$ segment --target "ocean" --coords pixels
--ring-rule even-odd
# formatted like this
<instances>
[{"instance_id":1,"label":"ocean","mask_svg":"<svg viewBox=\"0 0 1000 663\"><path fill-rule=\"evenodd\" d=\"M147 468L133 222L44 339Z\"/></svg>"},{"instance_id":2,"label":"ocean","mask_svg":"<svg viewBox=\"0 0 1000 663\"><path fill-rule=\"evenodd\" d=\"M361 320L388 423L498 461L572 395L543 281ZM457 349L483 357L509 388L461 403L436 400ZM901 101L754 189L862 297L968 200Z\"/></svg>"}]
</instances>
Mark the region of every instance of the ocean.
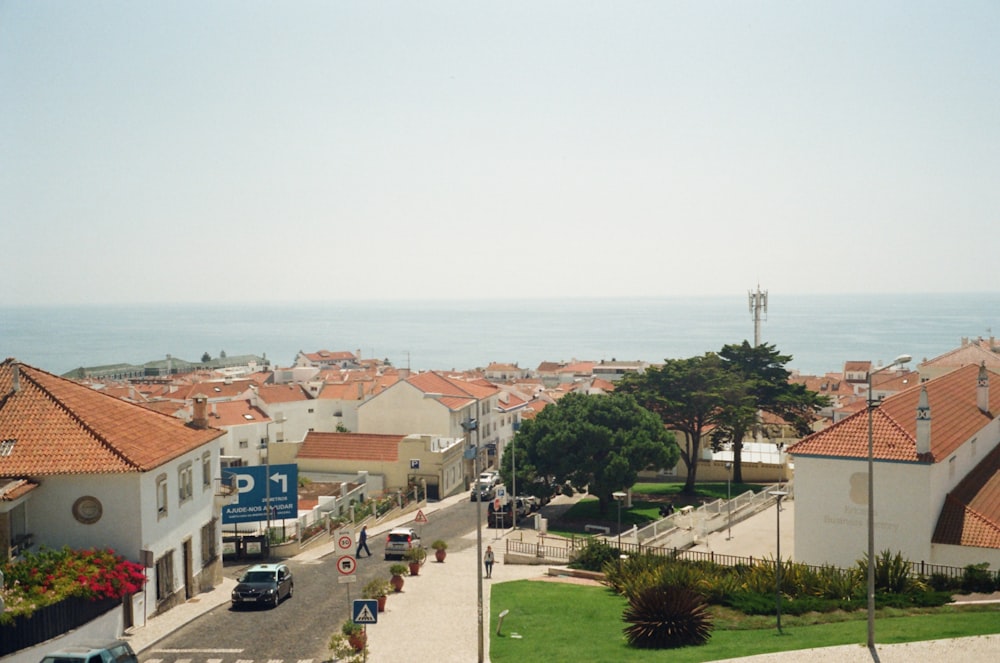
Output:
<instances>
[{"instance_id":1,"label":"ocean","mask_svg":"<svg viewBox=\"0 0 1000 663\"><path fill-rule=\"evenodd\" d=\"M717 351L725 344L753 341L754 327L746 293L741 296L600 299L356 302L246 304L103 305L46 307L0 307L0 357L10 357L59 375L81 366L145 362L171 356L197 363L203 355L264 355L276 366L290 366L299 350L359 351L362 357L388 359L394 366L416 370L472 369L497 361L535 369L542 361L601 360L641 360L653 362ZM771 291L760 339L793 358L786 367L811 375L841 370L845 360L868 360L886 364L900 354L912 354L915 363L959 347L962 338L989 337L1000 324L1000 293L869 295L785 295Z\"/></svg>"}]
</instances>

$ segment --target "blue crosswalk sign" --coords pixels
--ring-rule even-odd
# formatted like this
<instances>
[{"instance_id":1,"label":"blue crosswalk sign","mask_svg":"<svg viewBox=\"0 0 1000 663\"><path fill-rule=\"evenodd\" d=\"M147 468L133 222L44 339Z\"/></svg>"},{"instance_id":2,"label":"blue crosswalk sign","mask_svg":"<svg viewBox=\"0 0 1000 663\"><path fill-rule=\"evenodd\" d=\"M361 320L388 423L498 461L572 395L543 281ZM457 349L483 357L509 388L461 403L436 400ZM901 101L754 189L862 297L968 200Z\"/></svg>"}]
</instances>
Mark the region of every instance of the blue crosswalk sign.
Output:
<instances>
[{"instance_id":1,"label":"blue crosswalk sign","mask_svg":"<svg viewBox=\"0 0 1000 663\"><path fill-rule=\"evenodd\" d=\"M378 604L376 599L355 599L352 604L352 621L356 624L376 624L377 620Z\"/></svg>"}]
</instances>

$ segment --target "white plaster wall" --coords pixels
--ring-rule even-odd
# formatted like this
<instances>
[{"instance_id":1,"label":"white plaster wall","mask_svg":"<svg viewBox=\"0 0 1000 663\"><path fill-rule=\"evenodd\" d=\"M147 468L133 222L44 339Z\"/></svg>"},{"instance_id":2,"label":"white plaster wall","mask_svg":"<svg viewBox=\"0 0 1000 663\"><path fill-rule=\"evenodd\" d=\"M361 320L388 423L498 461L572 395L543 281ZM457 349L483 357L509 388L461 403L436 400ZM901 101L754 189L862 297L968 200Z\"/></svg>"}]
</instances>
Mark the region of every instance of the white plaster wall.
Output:
<instances>
[{"instance_id":1,"label":"white plaster wall","mask_svg":"<svg viewBox=\"0 0 1000 663\"><path fill-rule=\"evenodd\" d=\"M152 551L154 559L158 559L171 550L173 555L174 590L184 586L183 540L190 538L192 547L192 573L195 577L202 571L201 546L201 528L210 522L215 515L214 494L214 482L207 487L203 487L202 474L202 455L205 450L212 453L212 478L220 477L219 453L215 442L210 442L196 450L174 459L151 471L143 474L141 478L141 549ZM179 503L179 467L186 462L191 462L193 469L193 495L183 503ZM168 490L166 516L160 517L157 510L157 478L162 474L166 475ZM156 567L148 569L148 585L150 593L150 612L155 601ZM221 517L216 529L216 550L221 551Z\"/></svg>"},{"instance_id":2,"label":"white plaster wall","mask_svg":"<svg viewBox=\"0 0 1000 663\"><path fill-rule=\"evenodd\" d=\"M795 457L795 560L811 564L831 564L842 567L851 567L867 554L867 492L868 477L866 460L844 460L824 458ZM875 542L876 555L883 550L898 551L912 561L930 560L930 537L938 515L930 509L928 490L929 467L925 465L876 462L875 467Z\"/></svg>"},{"instance_id":3,"label":"white plaster wall","mask_svg":"<svg viewBox=\"0 0 1000 663\"><path fill-rule=\"evenodd\" d=\"M988 548L934 544L932 548L932 554L931 563L939 565L958 567L962 567L984 563L988 563L991 570L995 571L1000 570L1000 550Z\"/></svg>"},{"instance_id":4,"label":"white plaster wall","mask_svg":"<svg viewBox=\"0 0 1000 663\"><path fill-rule=\"evenodd\" d=\"M27 502L28 530L35 535L36 551L40 545L55 548L66 546L79 549L92 548L110 548L132 561L138 561L141 539L138 525L141 518L140 476L137 472L128 474L72 475L45 477ZM101 502L103 511L100 520L92 524L84 524L77 521L72 512L72 507L77 498L88 495L95 497Z\"/></svg>"},{"instance_id":5,"label":"white plaster wall","mask_svg":"<svg viewBox=\"0 0 1000 663\"><path fill-rule=\"evenodd\" d=\"M363 403L357 410L358 433L407 435L416 432L442 436L454 436L451 426L451 416L448 408L433 398L425 398L423 392L405 382L399 382L376 396Z\"/></svg>"}]
</instances>

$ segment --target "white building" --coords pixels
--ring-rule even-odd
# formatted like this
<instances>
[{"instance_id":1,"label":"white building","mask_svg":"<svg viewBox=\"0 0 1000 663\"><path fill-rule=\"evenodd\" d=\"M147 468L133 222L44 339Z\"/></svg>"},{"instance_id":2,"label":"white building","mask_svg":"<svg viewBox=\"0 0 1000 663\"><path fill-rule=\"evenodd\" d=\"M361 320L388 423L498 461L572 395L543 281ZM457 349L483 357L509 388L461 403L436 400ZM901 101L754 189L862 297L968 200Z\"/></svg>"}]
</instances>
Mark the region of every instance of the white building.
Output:
<instances>
[{"instance_id":1,"label":"white building","mask_svg":"<svg viewBox=\"0 0 1000 663\"><path fill-rule=\"evenodd\" d=\"M220 465L218 438L224 433L207 426L207 400L199 399L193 424L159 413L9 359L0 364L0 559L37 547L110 548L132 562L149 562L146 610L131 610L136 604L126 605L126 626L213 587L221 578L221 506L216 498Z\"/></svg>"},{"instance_id":2,"label":"white building","mask_svg":"<svg viewBox=\"0 0 1000 663\"><path fill-rule=\"evenodd\" d=\"M889 397L871 410L874 465L875 552L900 552L908 561L960 567L986 561L995 571L1000 565L1000 376L981 366L967 365ZM869 412L865 409L790 447L795 463L795 555L798 562L851 567L867 553L867 535Z\"/></svg>"}]
</instances>

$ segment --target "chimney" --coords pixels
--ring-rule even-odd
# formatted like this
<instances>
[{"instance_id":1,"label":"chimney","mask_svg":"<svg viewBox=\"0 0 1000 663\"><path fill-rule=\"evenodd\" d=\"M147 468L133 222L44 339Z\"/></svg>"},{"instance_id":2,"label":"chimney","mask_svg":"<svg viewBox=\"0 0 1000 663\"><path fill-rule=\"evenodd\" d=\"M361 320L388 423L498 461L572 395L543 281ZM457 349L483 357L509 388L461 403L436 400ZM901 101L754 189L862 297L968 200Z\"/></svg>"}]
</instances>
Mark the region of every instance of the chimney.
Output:
<instances>
[{"instance_id":1,"label":"chimney","mask_svg":"<svg viewBox=\"0 0 1000 663\"><path fill-rule=\"evenodd\" d=\"M208 405L207 397L202 395L198 395L193 398L194 402L192 424L196 428L203 429L208 427L207 405Z\"/></svg>"},{"instance_id":2,"label":"chimney","mask_svg":"<svg viewBox=\"0 0 1000 663\"><path fill-rule=\"evenodd\" d=\"M918 403L916 418L916 451L918 455L929 453L930 449L931 417L926 387L922 387Z\"/></svg>"},{"instance_id":3,"label":"chimney","mask_svg":"<svg viewBox=\"0 0 1000 663\"><path fill-rule=\"evenodd\" d=\"M989 395L988 374L985 366L985 362L982 362L979 370L977 382L977 406L982 412L988 414L990 410L989 401Z\"/></svg>"}]
</instances>

